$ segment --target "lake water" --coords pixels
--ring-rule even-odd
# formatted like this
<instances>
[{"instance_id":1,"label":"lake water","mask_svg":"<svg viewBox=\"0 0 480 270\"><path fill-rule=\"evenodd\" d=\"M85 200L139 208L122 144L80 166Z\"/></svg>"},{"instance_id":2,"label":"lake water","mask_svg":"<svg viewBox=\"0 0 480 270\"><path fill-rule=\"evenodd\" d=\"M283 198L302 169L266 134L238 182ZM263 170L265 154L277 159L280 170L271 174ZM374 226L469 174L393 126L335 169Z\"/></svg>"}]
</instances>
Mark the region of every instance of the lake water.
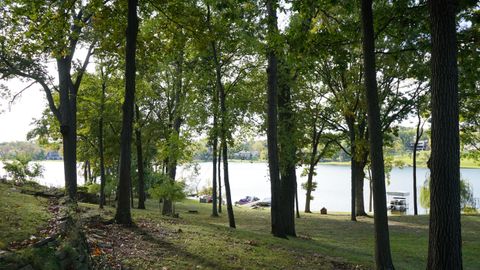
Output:
<instances>
[{"instance_id":1,"label":"lake water","mask_svg":"<svg viewBox=\"0 0 480 270\"><path fill-rule=\"evenodd\" d=\"M313 193L314 200L311 203L311 211L319 211L322 207L326 207L330 211L350 212L350 197L351 193L350 166L324 165L317 165L317 175L313 178L318 184L317 188ZM230 162L229 167L232 200L236 201L248 195L252 195L261 198L270 197L270 185L268 177L268 163L252 163ZM413 171L411 167L401 169L396 167L391 171L390 184L386 186L386 191L405 191L410 193L409 200L409 208L408 213L413 214L413 186L412 179ZM480 169L461 169L462 178L467 180L472 186L474 191L474 197L480 198ZM204 186L211 182L212 176L212 164L208 162L199 163L200 167L200 176L201 182L200 186ZM306 177L300 177L302 170L301 168L297 170L298 191L300 211L304 211L305 199L305 190L302 189L300 183L306 182ZM428 168L417 168L417 188L418 194L429 172ZM365 208L368 212L369 186L369 182L365 181L364 192ZM192 173L180 167L178 177L187 177ZM426 213L426 209L422 208L418 201L419 213Z\"/></svg>"},{"instance_id":2,"label":"lake water","mask_svg":"<svg viewBox=\"0 0 480 270\"><path fill-rule=\"evenodd\" d=\"M311 211L319 211L320 208L325 207L330 211L350 212L350 166L320 165L317 168L317 175L313 178L318 184L317 190L312 193L314 199L311 203ZM230 162L229 166L232 200L236 201L248 195L252 195L262 199L270 196L270 185L268 177L268 167L267 163ZM392 169L390 184L386 186L387 191L405 191L410 193L409 200L409 213L413 213L412 168L408 167L403 169L397 168ZM64 186L63 161L43 161L39 163L45 167L44 176L38 179L39 183L49 186ZM462 178L467 180L471 184L476 198L480 198L480 169L461 169ZM200 182L199 187L211 185L212 173L212 167L210 162L201 162L198 178ZM300 177L301 169L297 169L297 175L299 184L298 190L300 210L303 211L305 202L305 193L300 184L306 181L306 177ZM418 192L429 172L427 168L417 168L417 189ZM190 169L179 166L177 178L189 178L192 173ZM368 210L369 187L367 181L365 181L364 193L365 209ZM83 185L83 173L80 163L77 167L78 184ZM6 174L0 162L0 175ZM426 209L424 209L418 204L420 213L426 213Z\"/></svg>"}]
</instances>

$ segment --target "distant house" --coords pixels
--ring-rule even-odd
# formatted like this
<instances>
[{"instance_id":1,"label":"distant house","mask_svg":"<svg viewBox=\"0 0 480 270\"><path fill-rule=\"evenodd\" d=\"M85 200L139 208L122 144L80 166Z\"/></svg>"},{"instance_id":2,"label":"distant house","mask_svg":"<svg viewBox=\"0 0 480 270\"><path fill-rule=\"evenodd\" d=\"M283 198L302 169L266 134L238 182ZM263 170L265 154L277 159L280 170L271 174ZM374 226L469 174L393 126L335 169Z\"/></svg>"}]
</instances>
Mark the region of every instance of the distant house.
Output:
<instances>
[{"instance_id":1,"label":"distant house","mask_svg":"<svg viewBox=\"0 0 480 270\"><path fill-rule=\"evenodd\" d=\"M418 143L416 150L419 151L423 151L428 150L429 146L428 144L428 140L420 140ZM414 142L411 142L409 145L409 149L413 151L414 147Z\"/></svg>"},{"instance_id":2,"label":"distant house","mask_svg":"<svg viewBox=\"0 0 480 270\"><path fill-rule=\"evenodd\" d=\"M46 160L62 160L62 158L59 154L58 151L52 151L48 152L46 156Z\"/></svg>"},{"instance_id":3,"label":"distant house","mask_svg":"<svg viewBox=\"0 0 480 270\"><path fill-rule=\"evenodd\" d=\"M257 151L240 151L238 152L233 154L233 156L235 159L248 160L257 159L259 156L259 152Z\"/></svg>"}]
</instances>

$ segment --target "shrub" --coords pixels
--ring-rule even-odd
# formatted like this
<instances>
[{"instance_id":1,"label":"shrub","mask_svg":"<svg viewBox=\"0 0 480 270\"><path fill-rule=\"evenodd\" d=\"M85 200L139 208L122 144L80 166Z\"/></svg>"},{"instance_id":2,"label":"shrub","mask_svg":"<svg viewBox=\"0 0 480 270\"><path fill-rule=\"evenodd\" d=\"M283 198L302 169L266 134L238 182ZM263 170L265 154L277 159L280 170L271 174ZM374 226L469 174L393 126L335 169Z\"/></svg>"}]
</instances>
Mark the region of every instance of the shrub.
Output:
<instances>
[{"instance_id":1,"label":"shrub","mask_svg":"<svg viewBox=\"0 0 480 270\"><path fill-rule=\"evenodd\" d=\"M29 165L31 158L26 156L17 155L13 161L7 162L9 161L3 161L4 165L3 167L6 171L9 177L16 182L23 183L28 180L33 181L38 177L43 175L44 168L38 163L34 163Z\"/></svg>"}]
</instances>

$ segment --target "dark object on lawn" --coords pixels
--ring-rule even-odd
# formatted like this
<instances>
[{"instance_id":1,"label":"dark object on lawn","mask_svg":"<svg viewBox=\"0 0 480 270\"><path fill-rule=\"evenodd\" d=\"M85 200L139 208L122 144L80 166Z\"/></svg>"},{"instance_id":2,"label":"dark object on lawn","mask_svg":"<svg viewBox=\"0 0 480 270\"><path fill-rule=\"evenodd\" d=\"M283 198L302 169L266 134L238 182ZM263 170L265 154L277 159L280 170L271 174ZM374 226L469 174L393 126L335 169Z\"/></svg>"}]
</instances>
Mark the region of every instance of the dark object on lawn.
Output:
<instances>
[{"instance_id":1,"label":"dark object on lawn","mask_svg":"<svg viewBox=\"0 0 480 270\"><path fill-rule=\"evenodd\" d=\"M326 215L327 214L327 210L324 206L320 211L320 212L322 215Z\"/></svg>"},{"instance_id":2,"label":"dark object on lawn","mask_svg":"<svg viewBox=\"0 0 480 270\"><path fill-rule=\"evenodd\" d=\"M197 214L198 214L198 210L188 210L188 213Z\"/></svg>"}]
</instances>

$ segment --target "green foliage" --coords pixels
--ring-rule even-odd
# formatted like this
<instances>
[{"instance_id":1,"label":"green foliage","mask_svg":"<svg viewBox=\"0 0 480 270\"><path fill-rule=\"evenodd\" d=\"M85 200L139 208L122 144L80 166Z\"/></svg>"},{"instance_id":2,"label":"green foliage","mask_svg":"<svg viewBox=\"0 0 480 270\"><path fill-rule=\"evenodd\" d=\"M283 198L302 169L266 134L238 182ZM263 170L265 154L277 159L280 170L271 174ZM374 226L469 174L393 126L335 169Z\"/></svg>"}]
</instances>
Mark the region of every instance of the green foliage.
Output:
<instances>
[{"instance_id":1,"label":"green foliage","mask_svg":"<svg viewBox=\"0 0 480 270\"><path fill-rule=\"evenodd\" d=\"M312 193L317 189L318 183L316 181L312 181L311 191ZM308 184L309 183L305 182L301 184L302 188L303 189L307 191L308 191ZM312 196L311 194L309 199L312 200L314 199L313 194Z\"/></svg>"},{"instance_id":2,"label":"green foliage","mask_svg":"<svg viewBox=\"0 0 480 270\"><path fill-rule=\"evenodd\" d=\"M0 143L0 156L4 159L11 160L9 159L14 159L17 155L30 156L32 160L44 160L46 155L47 149L36 143L32 142L6 142L4 143Z\"/></svg>"},{"instance_id":3,"label":"green foliage","mask_svg":"<svg viewBox=\"0 0 480 270\"><path fill-rule=\"evenodd\" d=\"M185 187L185 183L183 182L175 181L177 182L171 181L164 181L160 183L155 185L147 191L153 198L160 199L165 199L169 200L173 202L177 202L183 200L186 196L184 191Z\"/></svg>"},{"instance_id":4,"label":"green foliage","mask_svg":"<svg viewBox=\"0 0 480 270\"><path fill-rule=\"evenodd\" d=\"M475 199L473 193L473 189L467 180L461 178L460 183L460 203L461 209L465 212L476 212L476 204ZM423 208L430 209L430 194L429 185L430 177L424 183L420 190L420 203Z\"/></svg>"},{"instance_id":5,"label":"green foliage","mask_svg":"<svg viewBox=\"0 0 480 270\"><path fill-rule=\"evenodd\" d=\"M95 183L91 183L84 186L86 188L86 192L93 194L97 194L100 193L100 184Z\"/></svg>"},{"instance_id":6,"label":"green foliage","mask_svg":"<svg viewBox=\"0 0 480 270\"><path fill-rule=\"evenodd\" d=\"M23 183L28 180L34 180L38 177L42 177L44 168L38 163L34 163L29 165L31 158L27 156L17 155L13 161L3 161L4 165L3 167L7 173L9 177L11 177L14 181Z\"/></svg>"},{"instance_id":7,"label":"green foliage","mask_svg":"<svg viewBox=\"0 0 480 270\"><path fill-rule=\"evenodd\" d=\"M212 196L213 192L213 187L209 186L205 187L203 187L198 193L198 195L205 195Z\"/></svg>"},{"instance_id":8,"label":"green foliage","mask_svg":"<svg viewBox=\"0 0 480 270\"><path fill-rule=\"evenodd\" d=\"M429 183L429 179L426 179L422 187L420 189L420 204L423 208L428 209L430 208L430 196Z\"/></svg>"}]
</instances>

